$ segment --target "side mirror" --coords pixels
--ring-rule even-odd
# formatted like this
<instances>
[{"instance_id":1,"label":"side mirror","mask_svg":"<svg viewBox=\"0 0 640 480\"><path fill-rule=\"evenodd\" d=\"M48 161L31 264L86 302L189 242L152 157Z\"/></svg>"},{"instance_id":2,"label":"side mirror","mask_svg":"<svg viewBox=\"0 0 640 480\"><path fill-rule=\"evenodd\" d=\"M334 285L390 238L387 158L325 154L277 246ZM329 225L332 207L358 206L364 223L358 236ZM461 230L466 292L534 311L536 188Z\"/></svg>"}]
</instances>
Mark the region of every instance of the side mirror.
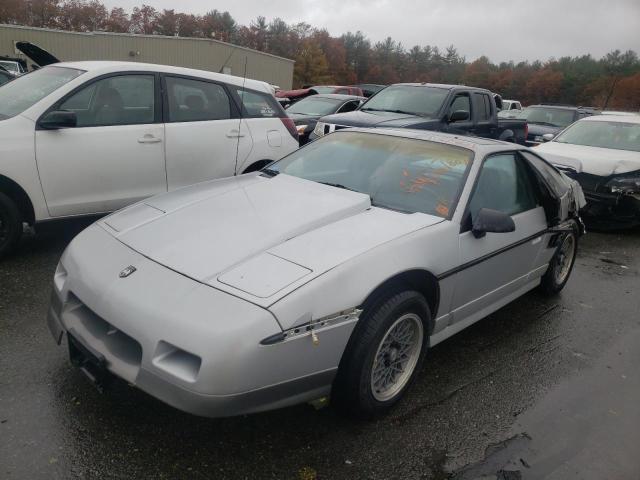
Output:
<instances>
[{"instance_id":1,"label":"side mirror","mask_svg":"<svg viewBox=\"0 0 640 480\"><path fill-rule=\"evenodd\" d=\"M39 120L38 125L41 129L50 130L55 130L65 128L73 128L77 126L77 117L75 112L63 110L58 111L52 111L47 113Z\"/></svg>"},{"instance_id":2,"label":"side mirror","mask_svg":"<svg viewBox=\"0 0 640 480\"><path fill-rule=\"evenodd\" d=\"M449 118L450 123L467 120L469 119L469 112L468 112L464 110L458 110L451 113L451 114Z\"/></svg>"},{"instance_id":3,"label":"side mirror","mask_svg":"<svg viewBox=\"0 0 640 480\"><path fill-rule=\"evenodd\" d=\"M551 133L547 133L547 134L542 135L543 141L547 142L553 140L553 139L555 136L555 135Z\"/></svg>"},{"instance_id":4,"label":"side mirror","mask_svg":"<svg viewBox=\"0 0 640 480\"><path fill-rule=\"evenodd\" d=\"M492 233L503 233L515 231L515 224L512 217L500 211L485 208L481 208L473 219L472 230L474 237L481 238L485 236L487 232Z\"/></svg>"}]
</instances>

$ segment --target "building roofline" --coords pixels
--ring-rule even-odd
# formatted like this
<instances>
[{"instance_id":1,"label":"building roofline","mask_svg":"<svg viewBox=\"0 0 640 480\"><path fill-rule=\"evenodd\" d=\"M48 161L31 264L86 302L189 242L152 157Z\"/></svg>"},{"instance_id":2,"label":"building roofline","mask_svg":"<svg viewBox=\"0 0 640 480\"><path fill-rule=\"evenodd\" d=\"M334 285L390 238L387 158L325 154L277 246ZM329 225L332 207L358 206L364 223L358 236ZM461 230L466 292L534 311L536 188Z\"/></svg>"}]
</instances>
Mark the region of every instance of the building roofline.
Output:
<instances>
[{"instance_id":1,"label":"building roofline","mask_svg":"<svg viewBox=\"0 0 640 480\"><path fill-rule=\"evenodd\" d=\"M16 25L0 23L0 28L9 28L16 29L68 34L86 36L92 36L97 35L139 38L168 39L182 41L201 41L219 44L236 49L243 50L262 55L275 58L289 62L293 64L295 60L290 59L265 52L234 44L211 38L183 37L175 36L140 34L95 31L89 32L79 32L64 30Z\"/></svg>"}]
</instances>

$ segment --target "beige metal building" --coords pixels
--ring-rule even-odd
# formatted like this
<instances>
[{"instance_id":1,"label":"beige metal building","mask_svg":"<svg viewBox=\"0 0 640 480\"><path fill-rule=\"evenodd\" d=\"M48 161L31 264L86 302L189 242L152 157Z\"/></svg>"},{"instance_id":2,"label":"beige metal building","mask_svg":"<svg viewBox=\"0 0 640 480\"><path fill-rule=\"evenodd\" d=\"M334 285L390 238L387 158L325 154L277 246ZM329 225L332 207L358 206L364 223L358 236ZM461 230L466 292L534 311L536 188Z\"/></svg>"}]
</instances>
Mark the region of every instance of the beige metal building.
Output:
<instances>
[{"instance_id":1,"label":"beige metal building","mask_svg":"<svg viewBox=\"0 0 640 480\"><path fill-rule=\"evenodd\" d=\"M125 34L100 32L80 33L0 24L0 55L24 58L15 48L15 41L29 41L48 51L62 61L99 60L114 60L153 63L193 68L218 72L226 65L223 72L243 77L246 63L246 77L268 82L286 89L291 89L295 61L212 39L197 39L191 38Z\"/></svg>"}]
</instances>

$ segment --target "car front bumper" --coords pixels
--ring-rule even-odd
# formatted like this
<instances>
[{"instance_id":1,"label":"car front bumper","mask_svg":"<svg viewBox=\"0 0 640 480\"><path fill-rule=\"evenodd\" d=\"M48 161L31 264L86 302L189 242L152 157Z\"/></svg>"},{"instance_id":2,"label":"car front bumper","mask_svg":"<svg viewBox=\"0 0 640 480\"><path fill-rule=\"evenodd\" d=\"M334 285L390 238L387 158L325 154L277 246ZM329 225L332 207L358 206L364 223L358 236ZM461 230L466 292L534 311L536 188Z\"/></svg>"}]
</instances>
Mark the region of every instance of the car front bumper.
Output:
<instances>
[{"instance_id":1,"label":"car front bumper","mask_svg":"<svg viewBox=\"0 0 640 480\"><path fill-rule=\"evenodd\" d=\"M100 376L101 369L120 378L168 404L193 414L210 417L230 416L272 409L316 399L328 395L345 342L324 343L323 348L314 347L309 339L292 340L273 345L260 345L261 340L282 330L274 316L269 311L172 271L128 248L95 224L76 237L63 256L55 276L51 303L47 322L56 342L71 341L72 360L90 376ZM136 268L130 276L121 279L119 273L128 265Z\"/></svg>"},{"instance_id":2,"label":"car front bumper","mask_svg":"<svg viewBox=\"0 0 640 480\"><path fill-rule=\"evenodd\" d=\"M586 222L597 228L610 229L631 228L640 225L640 194L604 193L583 189L588 204L583 209L582 214Z\"/></svg>"}]
</instances>

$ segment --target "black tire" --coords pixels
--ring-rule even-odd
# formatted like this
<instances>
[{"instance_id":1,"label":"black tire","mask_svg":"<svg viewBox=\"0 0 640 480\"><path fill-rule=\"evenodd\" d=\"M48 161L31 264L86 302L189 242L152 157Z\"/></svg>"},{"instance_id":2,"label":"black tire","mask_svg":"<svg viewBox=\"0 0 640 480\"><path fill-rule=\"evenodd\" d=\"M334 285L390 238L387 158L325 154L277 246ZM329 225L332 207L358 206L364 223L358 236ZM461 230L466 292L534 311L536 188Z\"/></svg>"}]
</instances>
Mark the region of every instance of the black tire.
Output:
<instances>
[{"instance_id":1,"label":"black tire","mask_svg":"<svg viewBox=\"0 0 640 480\"><path fill-rule=\"evenodd\" d=\"M558 293L563 289L571 275L573 269L578 248L579 230L577 223L572 220L573 225L570 231L561 234L557 241L557 249L549 263L548 268L541 280L540 290L547 295L554 295ZM573 251L569 258L570 262L566 274L560 276L558 271L562 269L563 255L563 245L568 241L573 241Z\"/></svg>"},{"instance_id":2,"label":"black tire","mask_svg":"<svg viewBox=\"0 0 640 480\"><path fill-rule=\"evenodd\" d=\"M0 192L0 259L10 253L17 244L21 237L23 230L23 221L21 213L14 201L6 195Z\"/></svg>"},{"instance_id":3,"label":"black tire","mask_svg":"<svg viewBox=\"0 0 640 480\"><path fill-rule=\"evenodd\" d=\"M350 339L340 364L332 391L332 404L342 412L360 418L370 418L385 412L400 400L421 369L428 346L431 316L429 307L424 297L416 291L405 291L390 296L365 310ZM401 319L408 316L413 318L408 321L418 324L416 317L418 317L422 326L422 342L417 335L414 348L420 348L417 359L413 358L409 363L416 363L409 375L409 368L401 387L391 398L382 400L376 397L380 392L374 394L372 374L375 359L389 330Z\"/></svg>"}]
</instances>

